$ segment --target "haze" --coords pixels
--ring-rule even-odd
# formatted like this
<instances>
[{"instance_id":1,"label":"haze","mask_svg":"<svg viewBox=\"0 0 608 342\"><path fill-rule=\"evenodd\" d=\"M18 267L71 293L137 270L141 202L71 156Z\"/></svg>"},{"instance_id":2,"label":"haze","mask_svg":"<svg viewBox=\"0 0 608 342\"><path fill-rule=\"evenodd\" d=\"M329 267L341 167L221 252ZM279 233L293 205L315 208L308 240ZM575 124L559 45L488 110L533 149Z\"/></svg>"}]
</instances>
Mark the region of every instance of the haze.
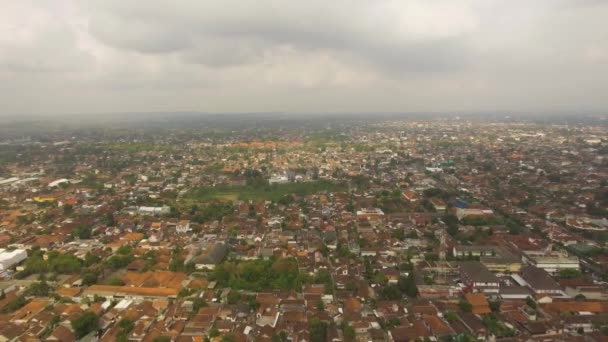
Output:
<instances>
[{"instance_id":1,"label":"haze","mask_svg":"<svg viewBox=\"0 0 608 342\"><path fill-rule=\"evenodd\" d=\"M384 111L602 111L608 106L608 60L608 1L549 1L379 1L236 1L134 0L68 1L4 0L0 14L0 116L12 116L26 114L54 115L58 113L87 114L105 112L180 111L230 112L273 111L302 112L315 111L341 112Z\"/></svg>"}]
</instances>

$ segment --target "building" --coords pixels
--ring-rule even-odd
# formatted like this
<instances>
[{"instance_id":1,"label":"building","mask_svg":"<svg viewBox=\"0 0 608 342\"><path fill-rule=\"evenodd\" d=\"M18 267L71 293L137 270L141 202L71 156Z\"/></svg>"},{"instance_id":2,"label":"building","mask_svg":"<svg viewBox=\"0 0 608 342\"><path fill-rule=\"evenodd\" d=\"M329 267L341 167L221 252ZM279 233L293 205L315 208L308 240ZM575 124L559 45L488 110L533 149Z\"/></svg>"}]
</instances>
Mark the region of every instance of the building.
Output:
<instances>
[{"instance_id":1,"label":"building","mask_svg":"<svg viewBox=\"0 0 608 342\"><path fill-rule=\"evenodd\" d=\"M174 288L159 288L139 287L123 286L101 285L91 285L84 291L84 295L91 297L98 296L114 299L132 299L136 300L153 299L157 299L176 298L179 290Z\"/></svg>"},{"instance_id":2,"label":"building","mask_svg":"<svg viewBox=\"0 0 608 342\"><path fill-rule=\"evenodd\" d=\"M365 218L369 220L375 220L382 219L384 216L384 212L379 208L361 208L363 209L357 211L357 216L360 220L361 219Z\"/></svg>"},{"instance_id":3,"label":"building","mask_svg":"<svg viewBox=\"0 0 608 342\"><path fill-rule=\"evenodd\" d=\"M191 231L190 225L190 221L188 220L180 220L176 225L176 232L179 233L186 233Z\"/></svg>"},{"instance_id":4,"label":"building","mask_svg":"<svg viewBox=\"0 0 608 342\"><path fill-rule=\"evenodd\" d=\"M170 212L170 206L154 207L141 206L137 208L137 212L140 214L145 215L162 215L169 214Z\"/></svg>"},{"instance_id":5,"label":"building","mask_svg":"<svg viewBox=\"0 0 608 342\"><path fill-rule=\"evenodd\" d=\"M516 273L520 271L522 264L521 260L514 254L499 246L458 246L454 248L454 252L461 256L472 256L479 257L480 262L486 266L491 272L502 273Z\"/></svg>"},{"instance_id":6,"label":"building","mask_svg":"<svg viewBox=\"0 0 608 342\"><path fill-rule=\"evenodd\" d=\"M532 291L537 295L541 295L558 296L565 295L562 289L556 281L545 271L536 267L532 266L523 266L521 272L521 278L523 278Z\"/></svg>"},{"instance_id":7,"label":"building","mask_svg":"<svg viewBox=\"0 0 608 342\"><path fill-rule=\"evenodd\" d=\"M437 198L433 198L431 199L430 200L431 204L432 204L436 211L443 212L445 211L447 207L445 202L441 199Z\"/></svg>"},{"instance_id":8,"label":"building","mask_svg":"<svg viewBox=\"0 0 608 342\"><path fill-rule=\"evenodd\" d=\"M17 249L10 251L4 249L0 249L0 272L3 272L12 267L18 264L27 258L27 254L26 250L21 249Z\"/></svg>"},{"instance_id":9,"label":"building","mask_svg":"<svg viewBox=\"0 0 608 342\"><path fill-rule=\"evenodd\" d=\"M527 263L540 269L542 269L551 274L556 274L563 270L580 270L580 263L578 257L574 256L570 256L562 252L550 252L542 255L533 255L526 253L522 256L522 260Z\"/></svg>"},{"instance_id":10,"label":"building","mask_svg":"<svg viewBox=\"0 0 608 342\"><path fill-rule=\"evenodd\" d=\"M224 244L218 243L208 247L197 257L193 261L195 265L195 268L200 270L205 269L213 270L217 264L221 263L228 253L228 247Z\"/></svg>"},{"instance_id":11,"label":"building","mask_svg":"<svg viewBox=\"0 0 608 342\"><path fill-rule=\"evenodd\" d=\"M491 216L494 214L493 210L492 210L488 208L457 208L456 211L456 216L457 216L459 220L461 220L467 217L486 217Z\"/></svg>"},{"instance_id":12,"label":"building","mask_svg":"<svg viewBox=\"0 0 608 342\"><path fill-rule=\"evenodd\" d=\"M469 246L453 246L453 253L454 257L471 257L492 256L496 256L497 254L496 249L497 251L497 246L475 245Z\"/></svg>"},{"instance_id":13,"label":"building","mask_svg":"<svg viewBox=\"0 0 608 342\"><path fill-rule=\"evenodd\" d=\"M403 191L402 196L410 203L414 203L418 202L419 198L419 196L416 192L409 190L405 190L407 191Z\"/></svg>"},{"instance_id":14,"label":"building","mask_svg":"<svg viewBox=\"0 0 608 342\"><path fill-rule=\"evenodd\" d=\"M499 279L485 267L482 263L475 261L460 262L459 268L461 280L465 287L465 292L482 292L486 294L497 295L499 291Z\"/></svg>"},{"instance_id":15,"label":"building","mask_svg":"<svg viewBox=\"0 0 608 342\"><path fill-rule=\"evenodd\" d=\"M491 312L491 309L488 301L486 297L483 293L468 293L464 295L466 300L470 305L471 303L472 308L471 312L475 314L487 314Z\"/></svg>"}]
</instances>

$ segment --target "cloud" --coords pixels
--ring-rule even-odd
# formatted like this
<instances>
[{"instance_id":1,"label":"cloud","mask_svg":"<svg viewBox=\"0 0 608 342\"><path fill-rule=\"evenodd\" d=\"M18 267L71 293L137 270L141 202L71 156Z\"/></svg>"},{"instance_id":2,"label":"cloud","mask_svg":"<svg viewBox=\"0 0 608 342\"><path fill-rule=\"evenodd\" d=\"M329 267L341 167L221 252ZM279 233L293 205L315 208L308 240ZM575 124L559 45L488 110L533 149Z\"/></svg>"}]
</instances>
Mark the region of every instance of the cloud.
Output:
<instances>
[{"instance_id":1,"label":"cloud","mask_svg":"<svg viewBox=\"0 0 608 342\"><path fill-rule=\"evenodd\" d=\"M136 2L103 1L99 7L92 7L91 34L101 41L114 47L146 54L159 54L176 53L183 54L186 61L217 66L240 64L257 60L269 50L281 46L288 46L304 51L329 51L350 54L379 67L402 68L414 70L450 69L462 64L467 53L466 35L476 29L477 19L471 10L447 1L419 1L410 3L398 1L319 1L294 2L288 5L281 1L226 1L220 2L173 1L163 0L144 6Z\"/></svg>"},{"instance_id":2,"label":"cloud","mask_svg":"<svg viewBox=\"0 0 608 342\"><path fill-rule=\"evenodd\" d=\"M15 112L67 111L71 112L173 110L223 111L300 110L338 111L349 110L433 111L470 110L561 110L574 108L605 109L608 101L601 93L608 83L608 28L604 22L608 12L608 3L604 1L540 0L536 1L440 0L339 0L332 1L226 0L221 2L188 0L60 0L54 1L22 0L8 3L0 14L0 93L0 115Z\"/></svg>"}]
</instances>

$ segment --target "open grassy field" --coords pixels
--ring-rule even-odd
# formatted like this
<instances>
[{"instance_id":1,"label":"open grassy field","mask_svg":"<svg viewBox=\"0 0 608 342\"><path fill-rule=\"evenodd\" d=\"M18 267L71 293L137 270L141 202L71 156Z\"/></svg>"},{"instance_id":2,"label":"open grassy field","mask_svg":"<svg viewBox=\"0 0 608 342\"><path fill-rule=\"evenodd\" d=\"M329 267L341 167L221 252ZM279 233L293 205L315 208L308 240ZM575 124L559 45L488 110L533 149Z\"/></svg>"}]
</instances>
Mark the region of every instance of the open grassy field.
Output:
<instances>
[{"instance_id":1,"label":"open grassy field","mask_svg":"<svg viewBox=\"0 0 608 342\"><path fill-rule=\"evenodd\" d=\"M311 194L322 191L345 191L348 187L344 184L336 183L324 180L319 181L298 183L278 184L261 186L233 186L203 187L192 190L185 198L201 202L215 200L225 201L242 200L264 200L277 201L288 194L305 195Z\"/></svg>"}]
</instances>

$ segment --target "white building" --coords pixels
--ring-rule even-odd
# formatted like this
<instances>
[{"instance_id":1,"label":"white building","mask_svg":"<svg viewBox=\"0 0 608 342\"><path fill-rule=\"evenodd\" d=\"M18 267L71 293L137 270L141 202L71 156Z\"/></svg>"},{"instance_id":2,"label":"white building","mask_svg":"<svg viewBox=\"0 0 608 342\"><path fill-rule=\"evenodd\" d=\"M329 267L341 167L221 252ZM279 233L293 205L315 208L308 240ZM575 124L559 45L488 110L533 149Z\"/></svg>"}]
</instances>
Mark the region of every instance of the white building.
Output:
<instances>
[{"instance_id":1,"label":"white building","mask_svg":"<svg viewBox=\"0 0 608 342\"><path fill-rule=\"evenodd\" d=\"M12 267L18 264L27 258L27 254L26 250L20 249L16 249L11 251L7 251L4 249L0 249L0 272L3 272Z\"/></svg>"},{"instance_id":2,"label":"white building","mask_svg":"<svg viewBox=\"0 0 608 342\"><path fill-rule=\"evenodd\" d=\"M523 261L527 263L540 269L542 269L551 274L556 274L563 270L569 269L576 270L580 270L580 262L578 257L574 256L569 256L564 253L553 252L543 255L534 255L524 254L522 257Z\"/></svg>"},{"instance_id":3,"label":"white building","mask_svg":"<svg viewBox=\"0 0 608 342\"><path fill-rule=\"evenodd\" d=\"M68 179L62 178L64 179L59 179L49 183L48 186L48 187L52 187L59 186L59 185L64 183L68 183L69 181Z\"/></svg>"},{"instance_id":4,"label":"white building","mask_svg":"<svg viewBox=\"0 0 608 342\"><path fill-rule=\"evenodd\" d=\"M283 175L275 175L269 178L269 184L285 184L289 182L289 180L287 176Z\"/></svg>"},{"instance_id":5,"label":"white building","mask_svg":"<svg viewBox=\"0 0 608 342\"><path fill-rule=\"evenodd\" d=\"M170 212L170 208L169 206L157 207L152 207L142 206L137 209L140 214L147 215L156 215L169 214Z\"/></svg>"},{"instance_id":6,"label":"white building","mask_svg":"<svg viewBox=\"0 0 608 342\"><path fill-rule=\"evenodd\" d=\"M186 233L190 231L191 231L190 225L190 221L188 220L181 220L177 223L176 228L176 232L179 233Z\"/></svg>"},{"instance_id":7,"label":"white building","mask_svg":"<svg viewBox=\"0 0 608 342\"><path fill-rule=\"evenodd\" d=\"M457 216L459 220L469 216L490 216L494 214L493 210L486 208L457 208L456 212L456 216Z\"/></svg>"}]
</instances>

